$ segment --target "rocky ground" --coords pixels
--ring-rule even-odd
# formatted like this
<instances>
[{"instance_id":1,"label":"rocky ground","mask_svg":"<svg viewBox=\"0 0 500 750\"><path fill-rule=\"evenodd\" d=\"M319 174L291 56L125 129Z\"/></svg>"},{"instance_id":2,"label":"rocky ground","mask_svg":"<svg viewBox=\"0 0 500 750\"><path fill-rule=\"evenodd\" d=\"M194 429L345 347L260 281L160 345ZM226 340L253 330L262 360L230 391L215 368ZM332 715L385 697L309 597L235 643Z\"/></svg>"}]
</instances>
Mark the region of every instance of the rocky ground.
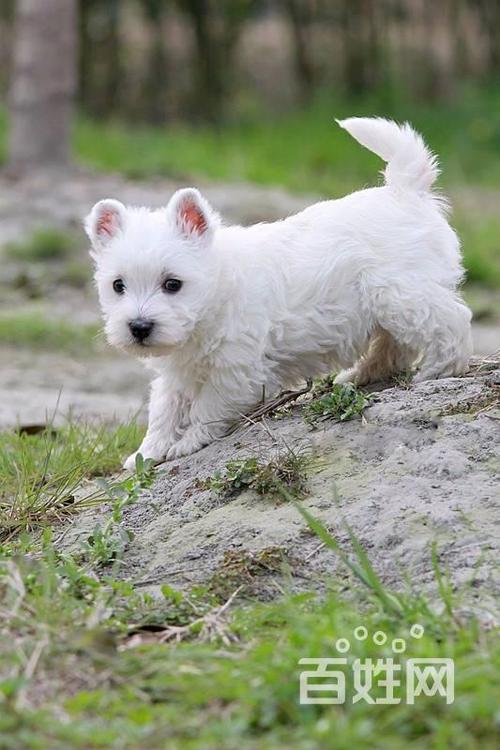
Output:
<instances>
[{"instance_id":1,"label":"rocky ground","mask_svg":"<svg viewBox=\"0 0 500 750\"><path fill-rule=\"evenodd\" d=\"M304 457L307 475L303 506L324 523L336 539L349 550L348 524L373 562L384 583L399 587L403 584L436 595L436 577L431 555L435 543L438 566L463 593L463 607L472 608L488 623L499 616L498 545L500 530L500 360L491 358L466 376L408 386L393 386L377 391L363 417L344 423L326 421L314 430L304 419L304 404L296 404L285 416L249 426L195 454L160 466L153 487L126 511L125 524L135 535L126 553L121 573L153 590L166 580L175 587L188 588L200 583L233 589L240 583L266 597L285 587L313 589L327 585L333 571L346 586L345 570L339 568L337 555L319 542L310 531L293 503L273 494L261 497L252 489L228 495L207 488L205 480L225 472L229 460L255 458L262 464L272 461L277 465L291 455ZM78 518L64 533L64 545L76 546L91 532L99 515L92 512Z\"/></svg>"}]
</instances>

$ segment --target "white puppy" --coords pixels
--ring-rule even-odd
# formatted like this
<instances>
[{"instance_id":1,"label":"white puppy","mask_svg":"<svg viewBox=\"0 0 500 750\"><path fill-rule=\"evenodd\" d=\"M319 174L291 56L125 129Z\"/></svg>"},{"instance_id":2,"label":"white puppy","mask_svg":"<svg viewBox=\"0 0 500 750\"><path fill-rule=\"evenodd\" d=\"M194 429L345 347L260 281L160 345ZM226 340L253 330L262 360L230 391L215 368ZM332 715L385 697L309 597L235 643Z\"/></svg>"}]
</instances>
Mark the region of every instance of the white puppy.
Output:
<instances>
[{"instance_id":1,"label":"white puppy","mask_svg":"<svg viewBox=\"0 0 500 750\"><path fill-rule=\"evenodd\" d=\"M419 364L418 380L458 375L466 371L471 350L470 312L456 291L463 275L458 238L445 219L445 202L430 191L438 173L437 161L411 127L382 119L352 118L339 122L352 136L387 162L384 186L362 190L341 199L321 202L281 221L247 227L222 225L218 216L195 188L176 191L165 209L133 208L110 199L97 202L86 221L108 342L139 357L157 373L151 391L148 429L139 453L156 461L190 454L221 435L263 397L275 394L282 386L336 369L352 368L340 374L337 382L351 380L364 385ZM125 468L134 468L135 454L126 461Z\"/></svg>"}]
</instances>

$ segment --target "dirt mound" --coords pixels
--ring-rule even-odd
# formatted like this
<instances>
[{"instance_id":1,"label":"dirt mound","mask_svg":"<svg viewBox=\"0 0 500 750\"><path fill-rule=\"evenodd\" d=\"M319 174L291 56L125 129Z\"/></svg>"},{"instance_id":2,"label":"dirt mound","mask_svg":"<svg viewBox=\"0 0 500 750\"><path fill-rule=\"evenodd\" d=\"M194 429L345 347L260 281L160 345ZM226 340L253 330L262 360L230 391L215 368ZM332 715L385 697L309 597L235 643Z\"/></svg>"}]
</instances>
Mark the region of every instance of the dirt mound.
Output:
<instances>
[{"instance_id":1,"label":"dirt mound","mask_svg":"<svg viewBox=\"0 0 500 750\"><path fill-rule=\"evenodd\" d=\"M124 555L122 574L153 589L163 583L184 589L200 583L214 587L243 583L248 589L266 596L278 591L277 584L303 588L321 587L332 576L342 584L345 573L335 554L322 545L309 529L294 505L271 491L260 495L243 480L243 492L230 483L231 492L217 492L214 487L227 484L227 463L255 457L261 466L272 460L275 468L290 455L303 457L307 483L302 505L325 524L340 544L349 549L347 522L372 560L384 583L398 587L405 579L432 593L437 589L431 548L435 542L440 570L449 572L452 585L466 590L468 605L477 608L480 597L482 616L489 619L494 609L500 516L499 491L500 453L500 362L490 359L462 378L451 378L410 386L392 386L375 393L362 418L342 423L325 420L314 429L304 420L304 404L294 404L284 416L247 427L189 457L160 466L152 488L125 511L125 524L135 535ZM78 518L65 535L66 544L76 545L96 523L95 513ZM288 570L283 576L283 560Z\"/></svg>"}]
</instances>

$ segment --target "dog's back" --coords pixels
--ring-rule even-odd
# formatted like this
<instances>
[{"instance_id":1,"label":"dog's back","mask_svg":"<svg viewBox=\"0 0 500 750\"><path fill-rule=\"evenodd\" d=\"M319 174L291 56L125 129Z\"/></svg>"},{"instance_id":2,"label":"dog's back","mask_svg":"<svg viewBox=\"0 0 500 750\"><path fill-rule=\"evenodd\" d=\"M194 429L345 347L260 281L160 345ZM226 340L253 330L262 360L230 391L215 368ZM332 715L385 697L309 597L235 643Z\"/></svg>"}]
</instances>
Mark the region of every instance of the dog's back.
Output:
<instances>
[{"instance_id":1,"label":"dog's back","mask_svg":"<svg viewBox=\"0 0 500 750\"><path fill-rule=\"evenodd\" d=\"M354 256L363 257L366 269L376 266L379 273L385 270L388 277L405 269L409 272L433 280L447 288L454 289L461 283L464 274L458 237L447 221L448 201L432 187L440 172L436 156L428 149L420 135L407 124L401 126L394 122L378 118L349 118L338 123L362 144L388 162L384 172L385 182L383 186L359 190L342 198L316 203L287 221L296 228L303 226L312 242L308 247L308 253L315 254L314 237L318 238L317 252L331 255L331 262L342 255L348 263ZM332 239L331 246L325 246L325 239L329 235ZM290 254L295 252L294 245L289 244Z\"/></svg>"}]
</instances>

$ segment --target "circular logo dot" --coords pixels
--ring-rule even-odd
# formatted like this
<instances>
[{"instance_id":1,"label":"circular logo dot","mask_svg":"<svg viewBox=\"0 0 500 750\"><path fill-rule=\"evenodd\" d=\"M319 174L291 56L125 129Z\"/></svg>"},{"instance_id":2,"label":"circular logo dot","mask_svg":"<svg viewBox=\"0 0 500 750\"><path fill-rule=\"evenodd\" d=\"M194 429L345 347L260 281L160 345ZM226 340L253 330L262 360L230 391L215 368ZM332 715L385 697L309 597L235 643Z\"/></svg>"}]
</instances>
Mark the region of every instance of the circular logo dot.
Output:
<instances>
[{"instance_id":1,"label":"circular logo dot","mask_svg":"<svg viewBox=\"0 0 500 750\"><path fill-rule=\"evenodd\" d=\"M394 638L391 644L391 648L394 653L404 653L406 649L406 643L405 639L401 638Z\"/></svg>"},{"instance_id":2,"label":"circular logo dot","mask_svg":"<svg viewBox=\"0 0 500 750\"><path fill-rule=\"evenodd\" d=\"M372 640L373 638L373 642L377 645L383 645L386 643L387 639L387 635L382 631L376 631L373 635Z\"/></svg>"},{"instance_id":3,"label":"circular logo dot","mask_svg":"<svg viewBox=\"0 0 500 750\"><path fill-rule=\"evenodd\" d=\"M337 639L335 644L336 650L340 653L346 653L350 648L350 642L345 638L340 638L338 639Z\"/></svg>"},{"instance_id":4,"label":"circular logo dot","mask_svg":"<svg viewBox=\"0 0 500 750\"><path fill-rule=\"evenodd\" d=\"M361 641L366 639L368 635L368 632L366 627L362 626L359 626L355 628L354 632L354 636L357 640Z\"/></svg>"},{"instance_id":5,"label":"circular logo dot","mask_svg":"<svg viewBox=\"0 0 500 750\"><path fill-rule=\"evenodd\" d=\"M424 627L417 623L413 625L412 625L410 629L410 633L411 637L418 639L422 638L422 637L424 633Z\"/></svg>"}]
</instances>

